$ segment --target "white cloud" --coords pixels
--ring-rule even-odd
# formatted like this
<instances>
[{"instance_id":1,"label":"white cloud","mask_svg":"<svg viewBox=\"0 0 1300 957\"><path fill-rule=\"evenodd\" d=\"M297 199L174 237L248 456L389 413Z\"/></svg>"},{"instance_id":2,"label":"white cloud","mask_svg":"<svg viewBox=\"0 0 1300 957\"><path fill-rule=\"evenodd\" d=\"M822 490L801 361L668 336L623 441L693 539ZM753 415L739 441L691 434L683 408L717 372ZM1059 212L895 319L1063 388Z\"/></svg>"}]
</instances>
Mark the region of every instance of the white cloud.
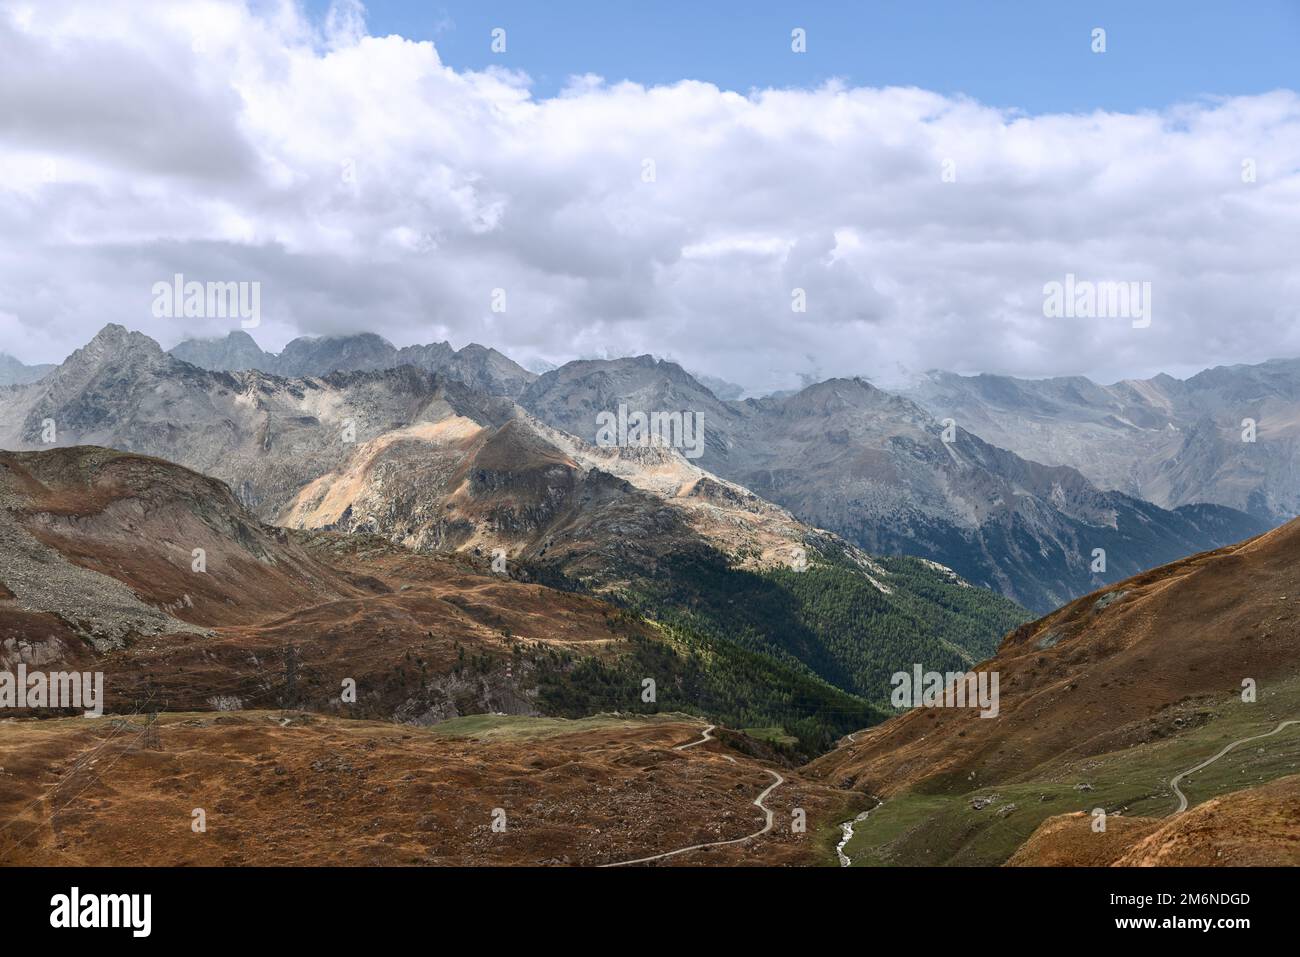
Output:
<instances>
[{"instance_id":1,"label":"white cloud","mask_svg":"<svg viewBox=\"0 0 1300 957\"><path fill-rule=\"evenodd\" d=\"M1300 97L1292 91L1187 104L1160 113L1027 116L912 88L725 91L696 81L651 88L581 76L555 99L533 99L525 76L511 71L458 72L443 65L433 44L366 35L362 8L348 2L316 28L290 4L53 2L0 13L0 310L7 315L0 347L31 362L57 360L110 320L148 332L164 343L227 331L215 322L152 319L149 290L161 278L262 281L263 346L276 349L294 335L374 330L401 344L442 338L486 341L524 360L654 352L753 387L789 387L803 374L888 374L898 366L1111 377L1300 354L1294 243L1300 228ZM1146 330L1115 320L1058 320L1042 316L1042 285L1065 276L1151 281L1155 316ZM791 289L807 289L808 313L791 313ZM496 287L508 290L507 314L489 311ZM1242 183L1244 159L1256 163L1258 182ZM645 159L654 160L654 182L642 181ZM957 181L943 182L944 160L951 160Z\"/></svg>"}]
</instances>

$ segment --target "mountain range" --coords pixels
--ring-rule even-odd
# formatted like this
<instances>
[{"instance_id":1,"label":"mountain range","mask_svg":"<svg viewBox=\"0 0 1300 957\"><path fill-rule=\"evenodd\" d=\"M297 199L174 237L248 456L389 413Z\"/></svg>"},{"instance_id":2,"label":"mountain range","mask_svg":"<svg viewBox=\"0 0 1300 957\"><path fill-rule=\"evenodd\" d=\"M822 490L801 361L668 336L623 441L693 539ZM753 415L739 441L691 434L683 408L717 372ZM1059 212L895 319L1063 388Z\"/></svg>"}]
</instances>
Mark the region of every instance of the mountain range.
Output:
<instances>
[{"instance_id":1,"label":"mountain range","mask_svg":"<svg viewBox=\"0 0 1300 957\"><path fill-rule=\"evenodd\" d=\"M1169 508L1094 481L1071 465L1040 463L988 440L1010 402L988 397L969 427L931 394L892 394L858 378L828 380L787 395L725 400L676 364L649 357L574 362L533 375L486 347L392 347L376 336L300 341L270 357L246 336L165 352L149 337L112 325L39 379L0 389L0 668L73 668L106 674L107 712L145 717L123 745L92 722L38 736L22 719L0 729L4 768L78 766L108 748L123 766L104 798L126 824L173 798L137 742L154 736L186 770L180 800L229 808L231 781L255 799L260 845L171 863L300 861L322 853L293 836L305 802L384 808L387 837L376 846L355 835L332 852L338 862L626 863L716 851L719 862L1041 864L1291 862L1300 755L1287 731L1300 690L1294 654L1298 522L1267 531L1273 513L1189 500ZM915 667L1001 676L997 721L971 709L917 708L891 718L893 676ZM81 838L75 821L48 832L26 775L0 778L0 802L27 831L0 840L0 860L49 862ZM619 409L688 413L703 427L700 445L602 441L597 416ZM1105 400L1076 383L1064 422L1087 437L1124 427L1085 410ZM522 820L522 842L485 843L479 819L503 800ZM772 811L809 814L815 838L771 830ZM1214 395L1250 394L1257 369L1236 370ZM156 844L124 842L117 849L139 863L159 863ZM454 784L461 803L429 802L410 789ZM1285 389L1272 365L1266 415L1279 417ZM257 361L296 372L202 367L182 355L218 366ZM420 776L431 761L447 773L436 785ZM1111 822L1095 840L1098 810Z\"/></svg>"},{"instance_id":2,"label":"mountain range","mask_svg":"<svg viewBox=\"0 0 1300 957\"><path fill-rule=\"evenodd\" d=\"M245 332L214 342L182 343L171 354L214 369L226 368L238 354L267 368L319 375L331 371L374 371L404 359L485 392L511 398L541 422L590 442L597 440L597 414L618 409L690 411L703 422L704 452L696 464L790 510L799 519L834 532L871 553L912 555L951 567L970 582L996 590L1034 611L1045 612L1080 594L1180 556L1254 535L1277 523L1278 517L1195 496L1168 506L1093 480L1071 464L1034 459L988 437L997 434L975 415L937 415L931 401L885 392L860 379L829 380L788 395L724 401L680 366L648 356L611 360L579 360L537 376L492 350L473 345L456 352L445 344L397 348L373 335L293 341L277 358L262 352ZM1104 566L1097 563L1097 548L1105 552Z\"/></svg>"},{"instance_id":3,"label":"mountain range","mask_svg":"<svg viewBox=\"0 0 1300 957\"><path fill-rule=\"evenodd\" d=\"M693 636L704 636L795 670L823 694L858 696L850 711L884 700L888 662L925 660L944 667L970 665L988 655L1002 632L1025 619L1012 601L1041 614L1105 584L1198 551L1241 540L1268 528L1264 519L1223 506L1191 503L1169 510L1120 492L1101 490L1072 467L1039 465L936 418L915 402L856 379L828 380L787 396L724 402L678 365L650 357L572 362L538 377L486 347L419 346L398 350L377 336L298 340L271 358L245 333L165 352L148 337L112 324L39 381L0 390L0 448L100 446L156 457L226 482L240 506L274 526L374 535L421 553L499 556L514 576L613 600ZM620 407L687 412L703 424L698 458L661 445L609 447L598 442L597 415ZM312 368L314 375L203 368L178 357L204 352L216 365L251 357L276 367ZM802 730L808 742L846 730L840 723L818 721ZM880 640L861 643L862 626L873 626Z\"/></svg>"},{"instance_id":4,"label":"mountain range","mask_svg":"<svg viewBox=\"0 0 1300 957\"><path fill-rule=\"evenodd\" d=\"M1272 525L1300 514L1300 402L1300 359L1210 368L1183 381L1167 375L1100 385L1082 377L1031 380L992 375L964 376L934 371L913 384L905 393L937 417L950 417L993 444L1047 465L1072 465L1100 488L1119 491L1170 509L1194 503L1214 503L1245 511Z\"/></svg>"},{"instance_id":5,"label":"mountain range","mask_svg":"<svg viewBox=\"0 0 1300 957\"><path fill-rule=\"evenodd\" d=\"M880 390L860 379L836 379L816 384L787 396L722 403L677 365L645 356L633 359L572 362L535 380L519 398L520 404L550 424L585 438L595 437L597 412L614 408L691 410L701 417L706 438L699 464L785 507L805 521L832 530L872 553L915 555L950 567L974 583L997 591L1040 613L1107 583L1198 550L1232 542L1270 527L1270 523L1228 507L1200 504L1169 511L1123 493L1102 491L1069 466L1044 466L991 445L958 425L950 428L907 398ZM1105 568L1096 564L1096 548L1105 550Z\"/></svg>"},{"instance_id":6,"label":"mountain range","mask_svg":"<svg viewBox=\"0 0 1300 957\"><path fill-rule=\"evenodd\" d=\"M236 371L257 370L287 377L322 376L334 371L372 371L409 365L432 372L443 372L473 388L495 395L515 396L537 376L495 350L472 343L457 351L446 342L397 348L380 336L372 333L335 337L301 337L291 340L279 354L264 352L246 331L233 331L223 338L185 340L170 351L176 358L211 371Z\"/></svg>"}]
</instances>

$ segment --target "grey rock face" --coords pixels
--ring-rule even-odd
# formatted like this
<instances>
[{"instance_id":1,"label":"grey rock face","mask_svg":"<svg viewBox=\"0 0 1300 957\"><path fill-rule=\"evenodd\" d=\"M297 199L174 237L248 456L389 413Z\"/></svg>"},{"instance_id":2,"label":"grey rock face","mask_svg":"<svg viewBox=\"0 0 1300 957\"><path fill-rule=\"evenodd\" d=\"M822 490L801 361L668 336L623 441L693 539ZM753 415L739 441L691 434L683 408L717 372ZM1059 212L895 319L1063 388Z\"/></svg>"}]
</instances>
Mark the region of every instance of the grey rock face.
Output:
<instances>
[{"instance_id":1,"label":"grey rock face","mask_svg":"<svg viewBox=\"0 0 1300 957\"><path fill-rule=\"evenodd\" d=\"M518 397L537 376L496 350L472 343L455 352L444 342L432 346L407 347L399 352L399 361L406 361L402 356L410 350L444 348L451 354L444 359L425 359L414 363L425 369L442 373L471 387L495 395Z\"/></svg>"},{"instance_id":2,"label":"grey rock face","mask_svg":"<svg viewBox=\"0 0 1300 957\"><path fill-rule=\"evenodd\" d=\"M251 370L274 371L275 356L263 351L249 333L240 330L230 332L225 338L186 340L170 350L170 355L201 368L216 371L232 371Z\"/></svg>"},{"instance_id":3,"label":"grey rock face","mask_svg":"<svg viewBox=\"0 0 1300 957\"><path fill-rule=\"evenodd\" d=\"M1300 512L1300 360L1276 360L1260 364L1212 368L1184 381L1165 375L1101 386L1083 377L1036 380L931 372L907 393L936 416L949 417L991 443L1048 465L1072 464L1101 488L1122 491L1169 509L1196 503L1216 503L1251 513L1269 524L1279 524Z\"/></svg>"},{"instance_id":4,"label":"grey rock face","mask_svg":"<svg viewBox=\"0 0 1300 957\"><path fill-rule=\"evenodd\" d=\"M222 340L187 340L169 351L175 357L210 371L237 371L258 370L288 377L325 376L333 372L376 371L410 365L427 371L442 373L476 389L495 395L517 396L536 376L495 350L472 343L458 351L445 342L397 348L381 336L371 333L332 337L301 337L291 341L279 355L264 352L247 332L235 331Z\"/></svg>"},{"instance_id":5,"label":"grey rock face","mask_svg":"<svg viewBox=\"0 0 1300 957\"><path fill-rule=\"evenodd\" d=\"M391 368L397 365L397 349L385 339L372 333L335 337L301 337L289 342L277 358L274 370L277 374L288 376L326 375L334 371L359 371Z\"/></svg>"},{"instance_id":6,"label":"grey rock face","mask_svg":"<svg viewBox=\"0 0 1300 957\"><path fill-rule=\"evenodd\" d=\"M408 366L368 373L340 372L324 377L286 378L256 371L230 373L205 371L162 352L150 338L111 325L44 381L0 395L5 424L0 425L0 447L15 449L49 448L41 439L45 421L55 424L56 446L97 445L157 456L226 481L246 505L265 518L273 518L301 486L345 462L357 444L430 416L441 417L462 409L485 421L502 420L510 403L469 390L459 383Z\"/></svg>"}]
</instances>

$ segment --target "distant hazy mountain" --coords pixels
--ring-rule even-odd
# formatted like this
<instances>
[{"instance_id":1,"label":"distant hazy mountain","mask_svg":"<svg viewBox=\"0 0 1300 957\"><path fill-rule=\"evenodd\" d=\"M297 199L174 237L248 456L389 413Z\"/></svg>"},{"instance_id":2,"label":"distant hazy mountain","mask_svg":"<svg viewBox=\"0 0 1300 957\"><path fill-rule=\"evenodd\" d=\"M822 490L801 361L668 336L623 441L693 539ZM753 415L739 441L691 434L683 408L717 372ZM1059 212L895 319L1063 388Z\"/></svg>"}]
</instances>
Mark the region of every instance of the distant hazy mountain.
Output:
<instances>
[{"instance_id":1,"label":"distant hazy mountain","mask_svg":"<svg viewBox=\"0 0 1300 957\"><path fill-rule=\"evenodd\" d=\"M692 372L692 376L711 391L719 398L725 400L739 400L746 391L744 387L720 378L696 372Z\"/></svg>"},{"instance_id":2,"label":"distant hazy mountain","mask_svg":"<svg viewBox=\"0 0 1300 957\"><path fill-rule=\"evenodd\" d=\"M216 371L230 371L251 370L274 371L276 357L272 354L264 352L246 331L231 331L226 337L184 341L169 351L175 357L205 369Z\"/></svg>"},{"instance_id":3,"label":"distant hazy mountain","mask_svg":"<svg viewBox=\"0 0 1300 957\"><path fill-rule=\"evenodd\" d=\"M421 367L450 376L472 387L495 395L518 396L537 376L496 350L472 342L455 352L445 342L431 346L413 346L399 350L399 362L412 361ZM443 360L410 360L407 356L418 355L418 350L439 348L444 347L451 353Z\"/></svg>"},{"instance_id":4,"label":"distant hazy mountain","mask_svg":"<svg viewBox=\"0 0 1300 957\"><path fill-rule=\"evenodd\" d=\"M496 395L518 395L536 376L495 350L472 343L457 351L446 342L397 348L381 336L371 333L330 337L300 337L291 341L279 355L264 352L246 332L236 330L223 339L183 341L169 352L177 358L211 371L259 370L289 377L323 376L336 371L374 371L409 364L430 371L444 373L475 388Z\"/></svg>"},{"instance_id":5,"label":"distant hazy mountain","mask_svg":"<svg viewBox=\"0 0 1300 957\"><path fill-rule=\"evenodd\" d=\"M352 371L390 368L396 365L397 349L384 338L372 333L330 337L300 337L289 342L277 358L274 370L277 374L291 376L325 375L335 371Z\"/></svg>"},{"instance_id":6,"label":"distant hazy mountain","mask_svg":"<svg viewBox=\"0 0 1300 957\"><path fill-rule=\"evenodd\" d=\"M29 366L4 353L0 353L0 386L31 383L37 381L57 367L49 364Z\"/></svg>"},{"instance_id":7,"label":"distant hazy mountain","mask_svg":"<svg viewBox=\"0 0 1300 957\"><path fill-rule=\"evenodd\" d=\"M1082 377L1029 380L987 375L967 377L933 371L907 393L939 418L948 417L991 443L1042 463L1073 465L1103 488L1120 490L1169 508L1197 502L1212 502L1247 511L1274 525L1300 512L1300 360L1277 360L1255 365L1216 367L1181 381L1165 374L1146 380L1127 380L1103 386ZM1250 436L1248 419L1254 422L1254 441L1242 441Z\"/></svg>"},{"instance_id":8,"label":"distant hazy mountain","mask_svg":"<svg viewBox=\"0 0 1300 957\"><path fill-rule=\"evenodd\" d=\"M690 410L701 416L706 439L700 465L786 507L806 522L835 531L872 553L914 555L940 562L972 581L999 591L1032 609L1045 611L1103 585L1189 553L1233 542L1265 530L1269 523L1232 509L1209 505L1170 511L1114 491L1101 491L1073 468L1044 466L995 447L956 426L944 442L944 425L915 403L857 380L830 380L792 395L723 403L677 365L644 356L635 359L577 361L538 378L519 401L542 420L591 441L596 433L596 414L624 405L633 410ZM1105 572L1093 572L1094 549L1105 549Z\"/></svg>"}]
</instances>

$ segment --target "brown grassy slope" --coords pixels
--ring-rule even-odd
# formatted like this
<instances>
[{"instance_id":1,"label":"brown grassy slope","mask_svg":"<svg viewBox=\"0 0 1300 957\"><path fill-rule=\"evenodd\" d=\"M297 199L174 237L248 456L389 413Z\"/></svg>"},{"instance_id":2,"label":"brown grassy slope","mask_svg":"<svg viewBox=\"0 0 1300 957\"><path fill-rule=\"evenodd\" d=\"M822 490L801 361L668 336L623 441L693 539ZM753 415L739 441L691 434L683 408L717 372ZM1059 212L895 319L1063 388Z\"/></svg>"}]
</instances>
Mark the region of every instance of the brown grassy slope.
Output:
<instances>
[{"instance_id":1,"label":"brown grassy slope","mask_svg":"<svg viewBox=\"0 0 1300 957\"><path fill-rule=\"evenodd\" d=\"M1108 866L1125 853L1138 841L1160 828L1162 823L1159 819L1108 815L1105 832L1094 832L1092 815L1082 812L1053 816L1045 820L1003 866Z\"/></svg>"},{"instance_id":2,"label":"brown grassy slope","mask_svg":"<svg viewBox=\"0 0 1300 957\"><path fill-rule=\"evenodd\" d=\"M825 780L887 796L911 789L963 792L982 783L1008 780L1062 754L1085 756L1124 748L1172 732L1161 712L1185 698L1234 692L1246 677L1262 682L1300 670L1300 519L1249 541L1164 566L1083 598L1008 635L995 658L979 667L1000 672L1001 714L986 720L970 709L919 709L892 719L811 764L807 770Z\"/></svg>"},{"instance_id":3,"label":"brown grassy slope","mask_svg":"<svg viewBox=\"0 0 1300 957\"><path fill-rule=\"evenodd\" d=\"M115 733L111 719L2 722L0 735L0 864L127 865L453 865L598 864L626 860L689 845L744 836L762 827L765 815L750 802L773 780L758 762L716 741L681 751L673 747L700 737L700 724L675 720L587 719L541 735L485 734L472 739L384 723L247 711L238 715L163 715L151 740L140 719ZM788 781L769 797L776 825L769 834L739 845L696 851L667 860L671 865L812 863L824 853L818 830L843 815L851 796L783 771ZM810 827L802 834L790 828L795 806L806 810ZM194 808L206 811L207 833L191 830ZM506 811L506 831L491 830L495 807Z\"/></svg>"},{"instance_id":4,"label":"brown grassy slope","mask_svg":"<svg viewBox=\"0 0 1300 957\"><path fill-rule=\"evenodd\" d=\"M170 709L204 709L221 696L248 707L290 704L344 710L352 716L432 720L471 710L532 711L524 676L503 666L518 647L534 653L614 654L646 629L606 603L492 575L484 562L412 554L375 537L290 532L263 525L245 511L224 484L160 460L90 447L36 453L0 453L0 530L24 548L22 568L12 545L0 570L8 594L54 580L59 609L0 597L0 667L37 663L105 671L110 710L132 710L147 698ZM124 612L107 611L101 587L109 585L125 594ZM358 703L345 709L338 700L344 678L357 681ZM193 571L191 553L197 546L206 550L207 572Z\"/></svg>"},{"instance_id":5,"label":"brown grassy slope","mask_svg":"<svg viewBox=\"0 0 1300 957\"><path fill-rule=\"evenodd\" d=\"M170 709L204 708L212 694L237 695L245 708L282 704L290 652L296 656L296 704L361 717L436 720L483 709L525 714L536 709L528 694L532 665L523 660L504 670L516 649L602 657L620 654L631 637L647 635L646 627L601 601L502 578L449 559L407 554L382 542L338 542L319 535L312 549L342 550L350 567L385 583L385 593L306 606L258 624L218 628L210 638L182 635L144 640L108 658L105 665L119 670L116 685L121 701L136 700L155 689ZM357 681L358 703L345 706L338 698L345 677ZM476 662L482 655L492 660L485 671Z\"/></svg>"},{"instance_id":6,"label":"brown grassy slope","mask_svg":"<svg viewBox=\"0 0 1300 957\"><path fill-rule=\"evenodd\" d=\"M296 605L363 594L344 572L324 564L295 545L283 530L263 525L244 510L223 483L159 459L82 446L37 453L0 452L0 473L10 520L72 564L124 582L144 601L183 621L202 626L252 623ZM194 549L205 551L206 572L194 571Z\"/></svg>"},{"instance_id":7,"label":"brown grassy slope","mask_svg":"<svg viewBox=\"0 0 1300 957\"><path fill-rule=\"evenodd\" d=\"M1064 815L1047 819L1007 863L1011 866L1105 866L1300 866L1300 776L1293 775L1207 801L1183 814L1167 819L1109 817L1105 834L1092 833L1088 815Z\"/></svg>"}]
</instances>

